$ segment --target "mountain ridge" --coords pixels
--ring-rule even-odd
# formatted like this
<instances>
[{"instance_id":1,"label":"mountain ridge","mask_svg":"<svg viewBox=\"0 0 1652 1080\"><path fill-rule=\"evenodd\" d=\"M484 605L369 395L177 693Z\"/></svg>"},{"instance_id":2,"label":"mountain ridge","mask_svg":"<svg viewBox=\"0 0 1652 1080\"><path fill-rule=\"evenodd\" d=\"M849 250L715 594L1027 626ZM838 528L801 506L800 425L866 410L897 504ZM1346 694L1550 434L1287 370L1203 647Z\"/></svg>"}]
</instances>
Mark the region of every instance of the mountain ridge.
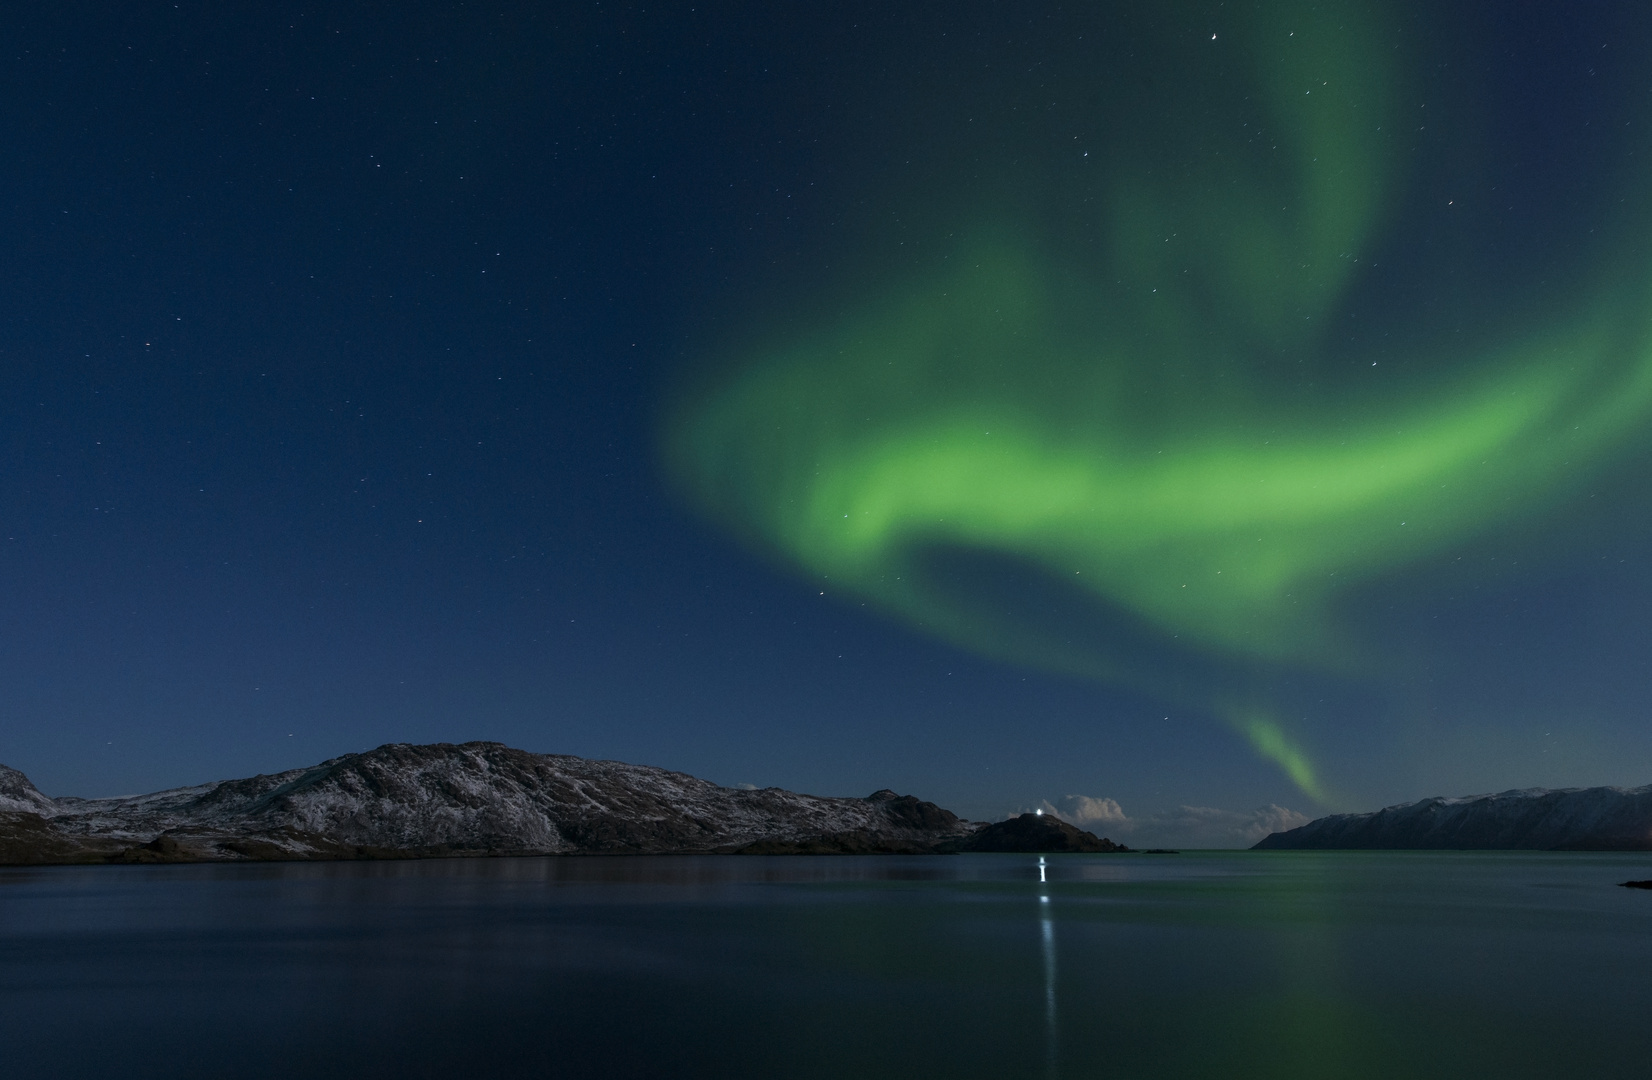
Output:
<instances>
[{"instance_id":1,"label":"mountain ridge","mask_svg":"<svg viewBox=\"0 0 1652 1080\"><path fill-rule=\"evenodd\" d=\"M864 799L805 795L778 788L731 789L679 772L654 767L517 750L493 741L456 744L390 744L298 769L114 799L47 798L18 770L0 766L0 864L341 859L467 855L634 854L734 852L764 844L766 850L922 852L971 833L979 827L932 803L884 789Z\"/></svg>"},{"instance_id":2,"label":"mountain ridge","mask_svg":"<svg viewBox=\"0 0 1652 1080\"><path fill-rule=\"evenodd\" d=\"M1288 831L1272 833L1253 846L1254 850L1351 849L1478 850L1652 850L1652 784L1636 788L1606 787L1553 789L1531 788L1461 797L1434 797L1366 813L1329 815Z\"/></svg>"}]
</instances>

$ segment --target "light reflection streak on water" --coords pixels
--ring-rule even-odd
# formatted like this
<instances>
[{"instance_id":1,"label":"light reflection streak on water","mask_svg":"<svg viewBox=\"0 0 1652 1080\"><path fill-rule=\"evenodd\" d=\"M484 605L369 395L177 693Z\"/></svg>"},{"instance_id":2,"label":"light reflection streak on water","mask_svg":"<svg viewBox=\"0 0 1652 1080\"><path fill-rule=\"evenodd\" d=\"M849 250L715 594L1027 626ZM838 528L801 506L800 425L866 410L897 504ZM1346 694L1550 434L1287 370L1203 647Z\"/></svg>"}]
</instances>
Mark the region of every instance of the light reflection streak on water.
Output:
<instances>
[{"instance_id":1,"label":"light reflection streak on water","mask_svg":"<svg viewBox=\"0 0 1652 1080\"><path fill-rule=\"evenodd\" d=\"M1058 1075L1057 1055L1058 1037L1056 998L1056 963L1052 905L1048 888L1046 859L1041 856L1039 860L1041 948L1043 963L1045 1011L1045 1042L1046 1076L1053 1078Z\"/></svg>"}]
</instances>

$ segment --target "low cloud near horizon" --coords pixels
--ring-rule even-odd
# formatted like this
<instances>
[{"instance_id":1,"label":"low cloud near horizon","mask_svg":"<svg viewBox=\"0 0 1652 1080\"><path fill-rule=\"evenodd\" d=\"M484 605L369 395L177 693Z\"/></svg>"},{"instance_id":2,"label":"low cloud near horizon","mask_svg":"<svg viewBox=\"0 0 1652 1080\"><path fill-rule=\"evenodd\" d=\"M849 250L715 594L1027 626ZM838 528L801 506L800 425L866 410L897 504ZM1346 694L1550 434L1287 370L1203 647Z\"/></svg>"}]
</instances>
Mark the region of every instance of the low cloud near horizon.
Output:
<instances>
[{"instance_id":1,"label":"low cloud near horizon","mask_svg":"<svg viewBox=\"0 0 1652 1080\"><path fill-rule=\"evenodd\" d=\"M1272 833L1307 825L1311 817L1294 810L1273 804L1248 811L1232 811L1209 807L1185 806L1139 818L1129 817L1116 799L1068 794L1055 802L1043 801L1042 809L1076 826L1137 847L1198 848L1248 848Z\"/></svg>"}]
</instances>

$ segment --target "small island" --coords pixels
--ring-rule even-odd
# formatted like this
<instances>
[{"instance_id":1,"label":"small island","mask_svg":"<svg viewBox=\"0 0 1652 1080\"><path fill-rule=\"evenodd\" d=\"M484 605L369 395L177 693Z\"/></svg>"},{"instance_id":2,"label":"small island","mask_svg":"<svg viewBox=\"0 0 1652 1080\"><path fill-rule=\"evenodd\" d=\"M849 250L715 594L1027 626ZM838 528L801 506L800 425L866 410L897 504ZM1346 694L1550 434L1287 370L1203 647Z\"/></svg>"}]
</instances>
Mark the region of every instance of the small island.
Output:
<instances>
[{"instance_id":1,"label":"small island","mask_svg":"<svg viewBox=\"0 0 1652 1080\"><path fill-rule=\"evenodd\" d=\"M1007 820L987 825L964 838L946 843L943 850L962 852L1046 853L1122 853L1132 851L1129 847L1080 829L1058 817L1037 812L1028 812Z\"/></svg>"}]
</instances>

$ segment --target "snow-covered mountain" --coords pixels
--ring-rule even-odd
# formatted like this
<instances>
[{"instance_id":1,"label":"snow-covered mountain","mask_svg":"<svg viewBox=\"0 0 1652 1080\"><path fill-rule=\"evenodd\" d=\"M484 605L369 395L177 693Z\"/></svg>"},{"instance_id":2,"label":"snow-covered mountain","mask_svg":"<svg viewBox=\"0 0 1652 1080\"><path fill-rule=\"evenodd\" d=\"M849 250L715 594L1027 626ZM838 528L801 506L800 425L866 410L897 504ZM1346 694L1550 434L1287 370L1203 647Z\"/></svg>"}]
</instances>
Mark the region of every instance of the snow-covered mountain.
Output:
<instances>
[{"instance_id":1,"label":"snow-covered mountain","mask_svg":"<svg viewBox=\"0 0 1652 1080\"><path fill-rule=\"evenodd\" d=\"M55 816L57 810L53 801L38 791L23 773L0 764L0 812L25 812L47 817Z\"/></svg>"},{"instance_id":2,"label":"snow-covered mountain","mask_svg":"<svg viewBox=\"0 0 1652 1080\"><path fill-rule=\"evenodd\" d=\"M738 790L660 768L520 751L494 742L425 745L392 744L288 772L112 799L46 798L18 771L0 767L0 863L354 858L489 854L732 852L751 846L764 851L925 851L977 828L932 803L882 790L866 798L816 797L778 789Z\"/></svg>"},{"instance_id":3,"label":"snow-covered mountain","mask_svg":"<svg viewBox=\"0 0 1652 1080\"><path fill-rule=\"evenodd\" d=\"M1652 785L1634 788L1528 789L1458 798L1437 797L1388 807L1371 813L1331 815L1287 831L1273 833L1253 846L1257 849L1459 849L1652 850Z\"/></svg>"}]
</instances>

